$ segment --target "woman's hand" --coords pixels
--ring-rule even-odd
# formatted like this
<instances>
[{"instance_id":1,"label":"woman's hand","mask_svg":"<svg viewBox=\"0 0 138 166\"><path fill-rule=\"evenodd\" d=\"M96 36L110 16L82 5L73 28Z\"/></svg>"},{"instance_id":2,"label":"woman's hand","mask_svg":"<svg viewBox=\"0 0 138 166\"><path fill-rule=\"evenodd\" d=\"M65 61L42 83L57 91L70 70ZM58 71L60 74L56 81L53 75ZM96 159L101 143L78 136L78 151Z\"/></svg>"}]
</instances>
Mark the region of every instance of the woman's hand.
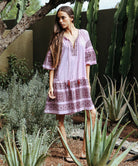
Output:
<instances>
[{"instance_id":1,"label":"woman's hand","mask_svg":"<svg viewBox=\"0 0 138 166\"><path fill-rule=\"evenodd\" d=\"M53 95L55 94L54 93L53 88L49 88L48 94L51 99L55 99L57 97Z\"/></svg>"}]
</instances>

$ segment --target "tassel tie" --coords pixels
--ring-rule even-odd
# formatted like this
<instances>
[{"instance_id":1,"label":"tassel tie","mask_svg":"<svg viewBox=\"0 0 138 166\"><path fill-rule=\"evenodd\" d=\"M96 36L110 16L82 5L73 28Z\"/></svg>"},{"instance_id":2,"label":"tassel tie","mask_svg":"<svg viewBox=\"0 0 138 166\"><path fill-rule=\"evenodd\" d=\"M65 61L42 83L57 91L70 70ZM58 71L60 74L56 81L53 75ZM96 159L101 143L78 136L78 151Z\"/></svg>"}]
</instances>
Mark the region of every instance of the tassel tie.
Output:
<instances>
[{"instance_id":1,"label":"tassel tie","mask_svg":"<svg viewBox=\"0 0 138 166\"><path fill-rule=\"evenodd\" d=\"M70 80L68 80L68 87L70 87ZM80 80L77 80L78 85L80 85Z\"/></svg>"},{"instance_id":2,"label":"tassel tie","mask_svg":"<svg viewBox=\"0 0 138 166\"><path fill-rule=\"evenodd\" d=\"M70 88L70 80L68 80L68 85Z\"/></svg>"}]
</instances>

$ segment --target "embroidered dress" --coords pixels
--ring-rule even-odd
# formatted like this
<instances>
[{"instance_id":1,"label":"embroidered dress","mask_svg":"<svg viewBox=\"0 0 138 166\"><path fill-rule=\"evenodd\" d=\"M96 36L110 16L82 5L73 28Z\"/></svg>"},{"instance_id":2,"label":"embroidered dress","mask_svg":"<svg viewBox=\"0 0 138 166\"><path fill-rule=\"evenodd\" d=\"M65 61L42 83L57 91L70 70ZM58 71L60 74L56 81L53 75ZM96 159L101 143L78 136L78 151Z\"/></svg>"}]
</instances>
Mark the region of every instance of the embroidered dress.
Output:
<instances>
[{"instance_id":1,"label":"embroidered dress","mask_svg":"<svg viewBox=\"0 0 138 166\"><path fill-rule=\"evenodd\" d=\"M78 35L78 36L74 44L74 48L70 40L65 37L63 37L63 41L62 50L60 61L58 66L55 70L52 66L52 59L50 51L48 51L47 55L43 64L43 68L50 70L54 70L54 78L53 83L54 95L57 97L54 99L50 99L49 96L47 97L46 104L44 112L46 113L59 114L71 114L84 110L92 110L94 107L90 94L89 85L88 80L86 74L86 65L92 65L96 64L96 56L90 40L88 32L86 30L80 29Z\"/></svg>"}]
</instances>

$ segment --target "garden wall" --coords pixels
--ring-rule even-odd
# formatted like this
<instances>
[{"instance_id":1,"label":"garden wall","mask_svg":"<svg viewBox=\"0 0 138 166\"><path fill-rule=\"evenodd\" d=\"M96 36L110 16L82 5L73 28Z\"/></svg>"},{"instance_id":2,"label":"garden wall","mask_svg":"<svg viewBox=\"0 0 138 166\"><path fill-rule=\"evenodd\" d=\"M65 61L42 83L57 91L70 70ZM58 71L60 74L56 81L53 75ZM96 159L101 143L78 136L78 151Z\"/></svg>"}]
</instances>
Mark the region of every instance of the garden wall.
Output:
<instances>
[{"instance_id":1,"label":"garden wall","mask_svg":"<svg viewBox=\"0 0 138 166\"><path fill-rule=\"evenodd\" d=\"M18 57L16 58L22 59L26 59L26 61L29 67L31 68L33 65L33 31L31 30L26 30L23 34L18 37L14 42L10 44L6 50L4 51L0 57L0 71L7 72L8 66L8 59L7 57L12 54L16 55ZM7 29L4 35L6 35L7 32L8 34L8 30Z\"/></svg>"}]
</instances>

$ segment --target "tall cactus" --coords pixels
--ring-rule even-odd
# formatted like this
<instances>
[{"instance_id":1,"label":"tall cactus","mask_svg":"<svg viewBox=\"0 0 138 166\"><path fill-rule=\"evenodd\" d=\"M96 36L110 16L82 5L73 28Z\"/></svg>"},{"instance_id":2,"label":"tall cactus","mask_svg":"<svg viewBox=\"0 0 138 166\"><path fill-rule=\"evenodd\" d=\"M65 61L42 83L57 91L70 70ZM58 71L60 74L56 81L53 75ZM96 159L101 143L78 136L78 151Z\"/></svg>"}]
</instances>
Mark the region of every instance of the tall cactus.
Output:
<instances>
[{"instance_id":1,"label":"tall cactus","mask_svg":"<svg viewBox=\"0 0 138 166\"><path fill-rule=\"evenodd\" d=\"M90 0L88 5L87 16L87 27L86 27L90 35L90 38L93 44L94 49L96 50L97 36L96 30L96 26L98 18L99 2L99 0Z\"/></svg>"},{"instance_id":2,"label":"tall cactus","mask_svg":"<svg viewBox=\"0 0 138 166\"><path fill-rule=\"evenodd\" d=\"M81 20L81 13L84 0L80 1L76 1L75 3L74 10L74 14L75 26L76 28L80 28Z\"/></svg>"},{"instance_id":3,"label":"tall cactus","mask_svg":"<svg viewBox=\"0 0 138 166\"><path fill-rule=\"evenodd\" d=\"M131 58L133 50L133 49L135 42L133 42L133 38L135 29L135 24L136 16L138 8L137 6L138 0L128 0L128 5L126 9L127 10L127 14L128 20L127 27L125 35L125 41L124 45L122 49L122 55L120 63L120 70L121 76L122 74L125 78L129 72L131 65Z\"/></svg>"},{"instance_id":4,"label":"tall cactus","mask_svg":"<svg viewBox=\"0 0 138 166\"><path fill-rule=\"evenodd\" d=\"M98 54L98 53L96 49L97 37L97 32L96 30L97 26L98 14L99 4L99 0L90 0L88 5L87 14L87 27L86 27L90 35L90 38L92 42L94 49L96 53L96 55L99 55ZM90 67L92 68L90 75L93 79L94 77L94 76L97 72L98 74L98 65ZM98 60L98 56L97 56L97 60Z\"/></svg>"},{"instance_id":5,"label":"tall cactus","mask_svg":"<svg viewBox=\"0 0 138 166\"><path fill-rule=\"evenodd\" d=\"M122 0L120 3L118 8L114 16L114 27L111 39L111 44L109 48L108 56L108 60L105 71L105 74L109 75L112 78L116 78L116 80L119 74L119 71L118 71L120 63L120 58L121 58L123 42L124 38L125 26L127 18L126 13L126 8L128 0Z\"/></svg>"}]
</instances>

